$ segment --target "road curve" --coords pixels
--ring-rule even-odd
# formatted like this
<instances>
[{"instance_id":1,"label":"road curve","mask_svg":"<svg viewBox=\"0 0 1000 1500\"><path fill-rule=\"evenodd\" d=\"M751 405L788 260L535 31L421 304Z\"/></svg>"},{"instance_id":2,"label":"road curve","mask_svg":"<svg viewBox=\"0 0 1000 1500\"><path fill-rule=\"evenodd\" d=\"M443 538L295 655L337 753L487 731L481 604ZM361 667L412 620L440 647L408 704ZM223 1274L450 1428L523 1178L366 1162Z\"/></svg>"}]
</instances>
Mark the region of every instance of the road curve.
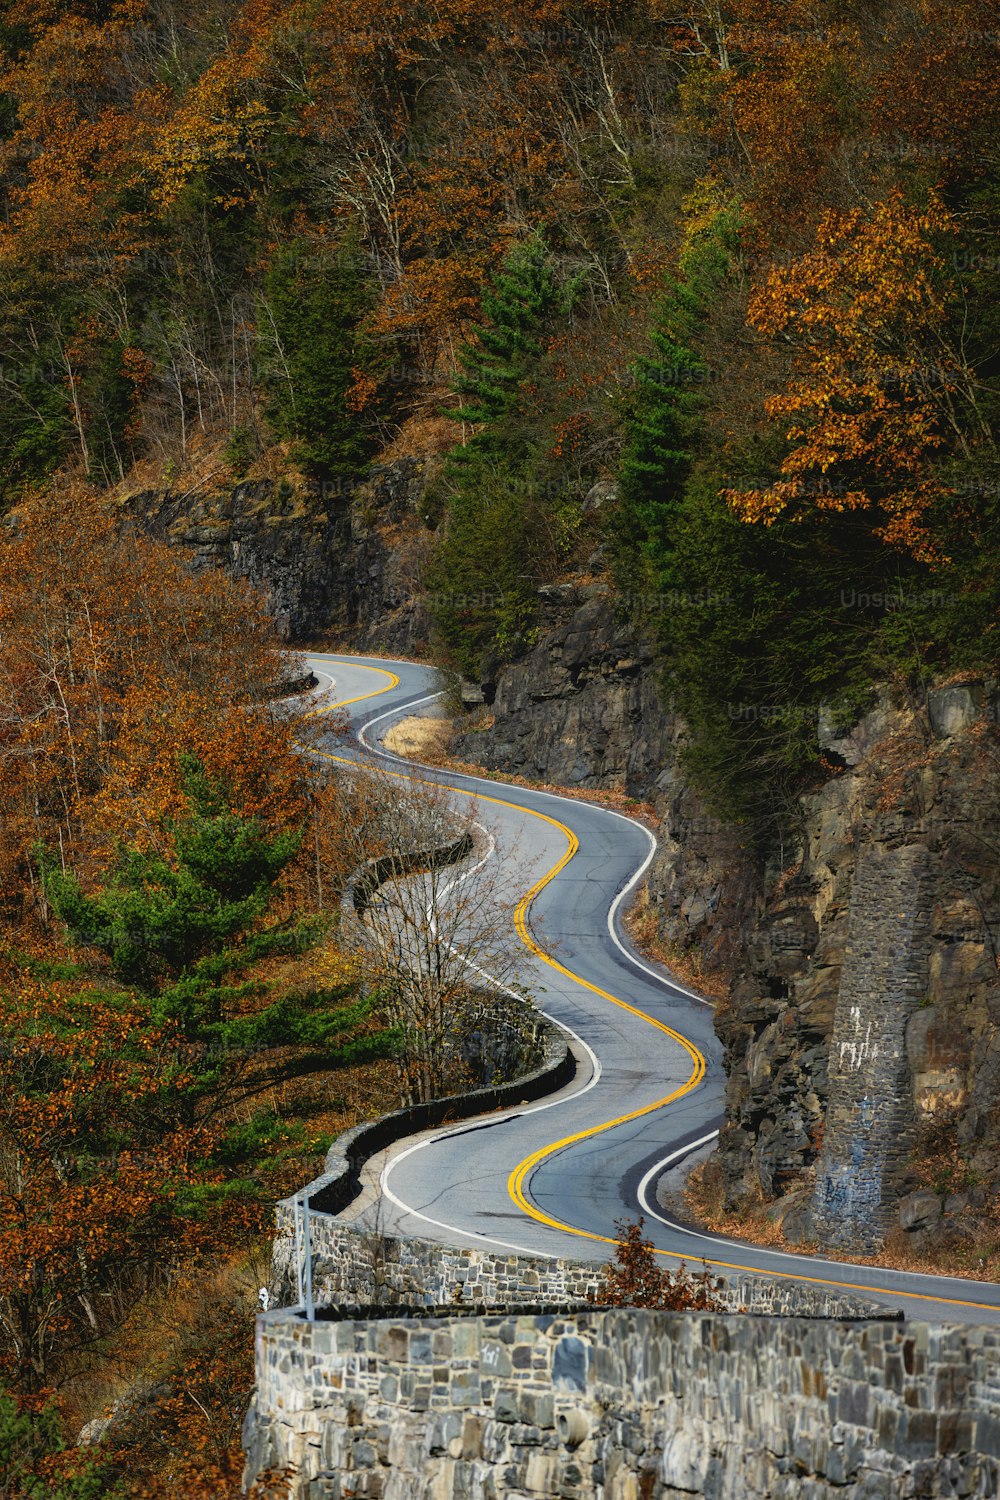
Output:
<instances>
[{"instance_id":1,"label":"road curve","mask_svg":"<svg viewBox=\"0 0 1000 1500\"><path fill-rule=\"evenodd\" d=\"M707 1261L719 1274L752 1272L853 1291L918 1318L951 1322L1000 1323L1000 1284L911 1273L777 1252L694 1231L673 1221L657 1206L655 1188L662 1171L711 1138L722 1118L724 1079L710 1006L631 950L620 926L621 906L653 857L652 835L635 820L581 801L489 780L420 768L387 753L380 740L392 721L426 708L442 688L436 672L426 665L358 657L310 655L325 710L336 705L348 714L357 739L353 750L329 746L331 758L377 758L400 776L439 783L474 807L476 819L495 840L499 896L515 910L514 924L521 946L518 979L545 1012L574 1035L579 1064L576 1082L554 1099L397 1144L382 1167L385 1229L460 1244L493 1245L531 1254L593 1260L607 1257L616 1218L644 1213L657 1252L667 1260Z\"/></svg>"}]
</instances>

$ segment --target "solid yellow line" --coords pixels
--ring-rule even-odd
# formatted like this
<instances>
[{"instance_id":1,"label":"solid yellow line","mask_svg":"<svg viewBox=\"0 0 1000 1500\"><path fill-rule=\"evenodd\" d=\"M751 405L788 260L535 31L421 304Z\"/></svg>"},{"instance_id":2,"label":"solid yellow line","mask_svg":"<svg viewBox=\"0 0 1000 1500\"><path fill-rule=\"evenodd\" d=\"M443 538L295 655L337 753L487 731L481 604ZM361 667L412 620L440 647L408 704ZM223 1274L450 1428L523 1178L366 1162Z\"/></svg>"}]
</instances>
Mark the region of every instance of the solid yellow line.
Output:
<instances>
[{"instance_id":1,"label":"solid yellow line","mask_svg":"<svg viewBox=\"0 0 1000 1500\"><path fill-rule=\"evenodd\" d=\"M356 670L362 670L386 677L388 680L383 686L366 693L359 694L346 700L340 700L323 708L311 711L302 717L308 719L318 718L331 713L339 708L345 707L391 690L395 686L399 685L400 680L397 675L387 670L360 664L354 664Z\"/></svg>"},{"instance_id":2,"label":"solid yellow line","mask_svg":"<svg viewBox=\"0 0 1000 1500\"><path fill-rule=\"evenodd\" d=\"M568 1234L602 1244L617 1245L618 1240L578 1228L547 1215L526 1197L526 1180L538 1165L567 1147L658 1110L691 1092L703 1079L707 1062L699 1049L682 1034L574 973L540 948L527 927L527 916L534 899L568 864L580 848L578 838L568 826L553 817L509 801L445 783L422 781L400 772L386 772L390 776L424 785L443 786L446 790L521 812L546 822L561 831L567 839L567 849L554 866L539 878L518 903L513 921L521 941L536 957L580 985L666 1034L681 1045L693 1059L693 1069L687 1080L669 1095L642 1108L568 1136L534 1152L513 1170L508 1180L508 1193L522 1212L537 1221ZM758 1267L697 1257L701 1263L715 1268L762 1275L895 1298L906 1298L960 1307L995 1310L993 1304L876 1287L789 1272L769 1272ZM384 669L363 666L359 669L378 673L390 679L385 686L318 711L309 718L390 690L400 682L396 675ZM691 1258L677 1252L654 1249L655 1255L683 1262ZM316 750L324 758L347 764L355 764L347 758Z\"/></svg>"}]
</instances>

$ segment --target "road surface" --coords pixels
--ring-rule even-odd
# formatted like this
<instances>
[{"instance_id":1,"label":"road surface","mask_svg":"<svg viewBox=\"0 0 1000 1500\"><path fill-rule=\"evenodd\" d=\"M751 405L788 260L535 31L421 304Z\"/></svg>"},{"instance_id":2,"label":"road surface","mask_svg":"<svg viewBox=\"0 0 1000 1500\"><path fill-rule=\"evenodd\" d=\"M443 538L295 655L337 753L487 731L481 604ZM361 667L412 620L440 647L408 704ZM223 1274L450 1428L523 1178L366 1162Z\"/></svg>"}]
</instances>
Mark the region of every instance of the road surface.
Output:
<instances>
[{"instance_id":1,"label":"road surface","mask_svg":"<svg viewBox=\"0 0 1000 1500\"><path fill-rule=\"evenodd\" d=\"M520 956L517 978L544 1011L572 1034L579 1065L575 1082L553 1099L396 1144L382 1165L383 1227L391 1233L585 1260L608 1258L616 1219L644 1214L647 1233L666 1262L706 1260L719 1274L742 1272L772 1275L856 1292L914 1317L936 1321L1000 1323L1000 1286L989 1282L929 1276L778 1252L698 1232L673 1221L656 1203L656 1185L665 1168L709 1143L722 1118L724 1077L709 1005L631 949L621 927L621 910L654 856L650 831L632 819L582 801L475 777L432 771L388 754L379 742L393 720L432 710L443 684L430 666L370 658L310 655L323 709L337 704L349 715L356 738L352 749L330 742L330 755L380 759L393 774L441 783L473 811L495 867L499 898L512 915L511 941Z\"/></svg>"}]
</instances>

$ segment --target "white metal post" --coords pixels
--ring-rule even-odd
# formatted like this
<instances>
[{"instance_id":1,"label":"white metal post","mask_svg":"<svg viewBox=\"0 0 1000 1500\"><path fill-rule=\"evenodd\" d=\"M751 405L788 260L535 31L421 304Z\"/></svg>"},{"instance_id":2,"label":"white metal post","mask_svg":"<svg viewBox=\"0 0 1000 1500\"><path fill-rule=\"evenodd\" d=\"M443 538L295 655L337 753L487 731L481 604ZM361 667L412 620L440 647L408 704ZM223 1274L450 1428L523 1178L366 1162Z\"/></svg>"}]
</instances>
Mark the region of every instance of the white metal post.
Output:
<instances>
[{"instance_id":1,"label":"white metal post","mask_svg":"<svg viewBox=\"0 0 1000 1500\"><path fill-rule=\"evenodd\" d=\"M308 1322L314 1321L315 1313L313 1297L310 1206L308 1195L304 1195L302 1200L303 1212L304 1264L303 1270L305 1311Z\"/></svg>"},{"instance_id":2,"label":"white metal post","mask_svg":"<svg viewBox=\"0 0 1000 1500\"><path fill-rule=\"evenodd\" d=\"M302 1215L302 1204L301 1199L297 1194L293 1201L294 1207L296 1281L297 1295L296 1300L299 1307L303 1306L304 1299L303 1286L303 1258L302 1254L303 1244Z\"/></svg>"}]
</instances>

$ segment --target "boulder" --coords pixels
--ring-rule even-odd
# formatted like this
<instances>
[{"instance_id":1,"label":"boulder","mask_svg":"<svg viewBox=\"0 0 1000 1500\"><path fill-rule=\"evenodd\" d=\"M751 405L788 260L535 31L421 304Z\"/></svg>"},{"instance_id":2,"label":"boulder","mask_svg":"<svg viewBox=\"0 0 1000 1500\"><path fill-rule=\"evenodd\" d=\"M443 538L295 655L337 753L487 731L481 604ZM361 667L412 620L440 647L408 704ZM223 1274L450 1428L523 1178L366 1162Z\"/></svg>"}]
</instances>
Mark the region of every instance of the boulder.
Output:
<instances>
[{"instance_id":1,"label":"boulder","mask_svg":"<svg viewBox=\"0 0 1000 1500\"><path fill-rule=\"evenodd\" d=\"M927 705L931 726L935 735L942 739L949 738L960 733L981 717L984 703L984 691L982 683L952 685L930 690L927 695Z\"/></svg>"},{"instance_id":2,"label":"boulder","mask_svg":"<svg viewBox=\"0 0 1000 1500\"><path fill-rule=\"evenodd\" d=\"M938 1194L930 1190L920 1189L908 1195L899 1202L898 1210L900 1227L908 1233L917 1233L932 1228L940 1221L942 1214L942 1203Z\"/></svg>"}]
</instances>

